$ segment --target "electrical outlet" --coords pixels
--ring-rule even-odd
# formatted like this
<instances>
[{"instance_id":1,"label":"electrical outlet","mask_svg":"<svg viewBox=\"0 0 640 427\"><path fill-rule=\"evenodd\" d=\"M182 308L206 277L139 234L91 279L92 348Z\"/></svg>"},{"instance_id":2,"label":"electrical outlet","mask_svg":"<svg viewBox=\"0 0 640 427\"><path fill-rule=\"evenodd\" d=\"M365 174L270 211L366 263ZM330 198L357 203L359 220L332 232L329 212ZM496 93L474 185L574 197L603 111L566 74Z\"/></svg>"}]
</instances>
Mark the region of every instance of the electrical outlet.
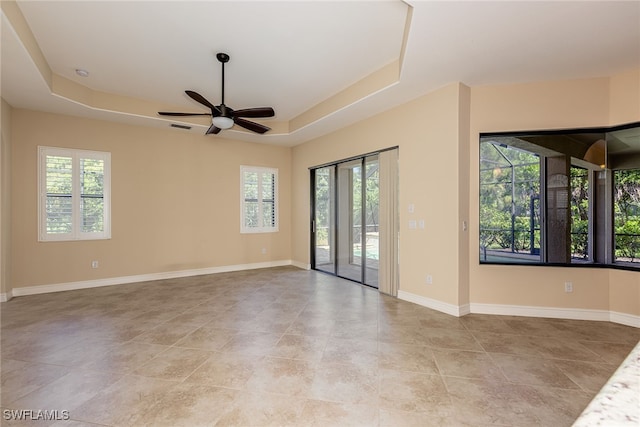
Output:
<instances>
[{"instance_id":1,"label":"electrical outlet","mask_svg":"<svg viewBox=\"0 0 640 427\"><path fill-rule=\"evenodd\" d=\"M261 252L262 254L266 254L267 253L267 249L266 248L262 248Z\"/></svg>"},{"instance_id":2,"label":"electrical outlet","mask_svg":"<svg viewBox=\"0 0 640 427\"><path fill-rule=\"evenodd\" d=\"M426 284L431 285L433 282L432 276L431 275L427 275L425 280L426 282Z\"/></svg>"},{"instance_id":3,"label":"electrical outlet","mask_svg":"<svg viewBox=\"0 0 640 427\"><path fill-rule=\"evenodd\" d=\"M96 260L95 260L91 262L91 266L93 269L97 269L99 266L99 262Z\"/></svg>"},{"instance_id":4,"label":"electrical outlet","mask_svg":"<svg viewBox=\"0 0 640 427\"><path fill-rule=\"evenodd\" d=\"M565 287L565 291L566 293L570 293L573 292L573 286L572 282L566 282L564 283Z\"/></svg>"}]
</instances>

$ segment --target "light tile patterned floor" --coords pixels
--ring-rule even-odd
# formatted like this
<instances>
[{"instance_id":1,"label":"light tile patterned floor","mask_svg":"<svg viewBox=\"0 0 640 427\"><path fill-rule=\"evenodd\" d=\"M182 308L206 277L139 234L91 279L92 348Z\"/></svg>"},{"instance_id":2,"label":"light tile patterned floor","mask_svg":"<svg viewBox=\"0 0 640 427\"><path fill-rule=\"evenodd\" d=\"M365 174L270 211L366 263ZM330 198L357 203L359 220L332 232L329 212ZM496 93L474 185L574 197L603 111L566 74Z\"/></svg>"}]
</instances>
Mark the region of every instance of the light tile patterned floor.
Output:
<instances>
[{"instance_id":1,"label":"light tile patterned floor","mask_svg":"<svg viewBox=\"0 0 640 427\"><path fill-rule=\"evenodd\" d=\"M374 290L320 273L285 267L133 284L16 298L0 306L2 324L1 409L68 410L70 421L28 423L2 420L2 425L109 426L458 426L569 426L640 338L640 330L611 323L480 315L457 318L380 294Z\"/></svg>"}]
</instances>

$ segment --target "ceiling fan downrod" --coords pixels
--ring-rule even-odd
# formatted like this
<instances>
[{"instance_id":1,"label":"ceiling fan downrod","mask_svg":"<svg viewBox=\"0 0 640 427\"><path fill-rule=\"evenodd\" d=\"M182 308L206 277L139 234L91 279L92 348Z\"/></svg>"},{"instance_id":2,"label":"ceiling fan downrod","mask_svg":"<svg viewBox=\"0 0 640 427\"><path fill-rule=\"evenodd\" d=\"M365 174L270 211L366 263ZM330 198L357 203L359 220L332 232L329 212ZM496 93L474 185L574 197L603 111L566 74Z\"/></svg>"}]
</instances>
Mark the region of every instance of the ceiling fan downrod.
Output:
<instances>
[{"instance_id":1,"label":"ceiling fan downrod","mask_svg":"<svg viewBox=\"0 0 640 427\"><path fill-rule=\"evenodd\" d=\"M221 99L221 103L224 107L225 103L224 101L225 99L225 67L224 68L225 64L226 63L230 60L230 56L228 54L224 53L217 53L216 57L217 57L218 61L222 64L222 82Z\"/></svg>"}]
</instances>

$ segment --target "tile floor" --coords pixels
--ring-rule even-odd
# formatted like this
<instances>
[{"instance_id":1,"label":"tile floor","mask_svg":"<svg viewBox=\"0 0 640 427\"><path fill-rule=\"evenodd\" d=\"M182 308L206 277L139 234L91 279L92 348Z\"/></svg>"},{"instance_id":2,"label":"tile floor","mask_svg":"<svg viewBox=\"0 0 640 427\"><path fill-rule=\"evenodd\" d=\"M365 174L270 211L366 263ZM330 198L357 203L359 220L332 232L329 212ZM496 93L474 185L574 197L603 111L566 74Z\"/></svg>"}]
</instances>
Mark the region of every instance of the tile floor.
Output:
<instances>
[{"instance_id":1,"label":"tile floor","mask_svg":"<svg viewBox=\"0 0 640 427\"><path fill-rule=\"evenodd\" d=\"M3 410L2 425L109 426L432 426L569 426L640 338L640 330L612 323L480 315L457 318L383 295L377 291L320 273L288 267L123 285L17 298L0 305L2 325L1 406ZM71 420L22 422L4 420L7 409L56 410L61 419L67 410Z\"/></svg>"}]
</instances>

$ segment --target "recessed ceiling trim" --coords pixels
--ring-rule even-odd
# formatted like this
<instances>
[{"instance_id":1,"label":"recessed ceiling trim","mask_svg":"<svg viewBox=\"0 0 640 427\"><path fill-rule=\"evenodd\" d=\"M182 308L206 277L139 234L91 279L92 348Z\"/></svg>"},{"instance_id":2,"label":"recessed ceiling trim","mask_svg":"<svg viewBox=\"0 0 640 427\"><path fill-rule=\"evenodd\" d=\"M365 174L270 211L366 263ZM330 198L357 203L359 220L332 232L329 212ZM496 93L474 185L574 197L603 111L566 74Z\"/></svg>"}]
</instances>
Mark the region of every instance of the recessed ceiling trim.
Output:
<instances>
[{"instance_id":1,"label":"recessed ceiling trim","mask_svg":"<svg viewBox=\"0 0 640 427\"><path fill-rule=\"evenodd\" d=\"M413 7L407 4L407 12L401 45L397 59L378 70L372 73L334 95L326 99L308 110L293 118L290 122L290 127L292 132L296 131L348 107L364 99L396 84L399 83L413 14Z\"/></svg>"},{"instance_id":2,"label":"recessed ceiling trim","mask_svg":"<svg viewBox=\"0 0 640 427\"><path fill-rule=\"evenodd\" d=\"M52 84L52 77L53 73L28 24L25 18L17 4L14 0L1 0L0 5L2 13L6 18L10 26L16 34L18 39L28 53L38 70L49 87L51 88Z\"/></svg>"},{"instance_id":3,"label":"recessed ceiling trim","mask_svg":"<svg viewBox=\"0 0 640 427\"><path fill-rule=\"evenodd\" d=\"M244 131L230 129L228 139L287 146L303 143L364 120L453 83L471 86L525 83L611 77L631 73L610 90L621 91L638 81L640 62L638 51L640 6L634 2L588 2L580 5L570 2L431 2L407 0L358 3L371 6L347 7L343 19L328 31L321 17L335 15L335 8L318 6L320 2L270 3L259 11L282 24L268 26L253 2L165 2L162 8L145 9L144 2L67 2L61 3L2 0L3 97L11 106L168 130L170 122L193 126L195 133L207 128L209 121L188 120L170 121L157 116L155 111L184 109L194 105L181 92L185 85L213 97L210 75L192 70L209 70L211 54L222 48L244 53L238 57L246 61L238 75L237 105L275 103L280 122L265 121L274 130L258 139ZM187 37L164 37L193 23L188 19L175 19L222 7L227 12L224 27L248 23L246 17L259 16L263 25L246 27L247 38L262 34L270 41L263 48L236 38L224 46L214 45L221 37L192 37L189 50L184 48ZM584 32L583 28L593 28L593 23L620 29L609 33ZM73 71L79 65L92 70L91 80L80 80ZM123 21L140 22L118 36L111 31ZM226 34L206 24L194 30L199 35ZM155 33L158 21L144 11L152 12L173 31ZM135 39L135 46L119 55L120 43ZM303 33L310 26L309 36L296 39L289 34ZM487 21L506 22L508 26L486 26ZM141 45L152 60L141 61ZM205 22L210 13L200 13L198 22ZM364 10L371 21L358 20ZM285 52L284 61L269 61ZM534 61L541 51L546 61ZM76 38L86 30L87 40ZM495 58L500 56L500 67L496 68ZM580 17L566 22L565 16ZM393 6L379 8L382 3Z\"/></svg>"},{"instance_id":4,"label":"recessed ceiling trim","mask_svg":"<svg viewBox=\"0 0 640 427\"><path fill-rule=\"evenodd\" d=\"M407 13L405 21L403 36L399 60L399 66L400 68L399 73L401 74L402 69L402 65L404 64L405 55L407 47L407 44L410 32L413 15L413 10L414 10L413 6L407 4L408 8L407 9Z\"/></svg>"},{"instance_id":5,"label":"recessed ceiling trim","mask_svg":"<svg viewBox=\"0 0 640 427\"><path fill-rule=\"evenodd\" d=\"M139 118L144 118L157 122L175 123L175 120L169 120L157 116L157 111L178 109L183 107L165 105L132 97L99 91L71 80L53 72L46 60L22 13L14 0L2 1L2 10L13 29L50 89L51 95L90 109L120 115L128 115ZM264 121L271 129L270 136L287 136L322 120L357 103L366 98L398 83L400 78L401 60L397 59L356 82L288 121ZM398 57L403 57L413 8L407 4L407 17ZM199 118L185 118L180 121L182 126L208 128L210 121ZM234 130L236 135L244 135L245 130Z\"/></svg>"},{"instance_id":6,"label":"recessed ceiling trim","mask_svg":"<svg viewBox=\"0 0 640 427\"><path fill-rule=\"evenodd\" d=\"M333 96L325 100L291 120L291 130L295 131L313 123L369 96L395 84L399 82L400 63L398 59L345 89Z\"/></svg>"}]
</instances>

